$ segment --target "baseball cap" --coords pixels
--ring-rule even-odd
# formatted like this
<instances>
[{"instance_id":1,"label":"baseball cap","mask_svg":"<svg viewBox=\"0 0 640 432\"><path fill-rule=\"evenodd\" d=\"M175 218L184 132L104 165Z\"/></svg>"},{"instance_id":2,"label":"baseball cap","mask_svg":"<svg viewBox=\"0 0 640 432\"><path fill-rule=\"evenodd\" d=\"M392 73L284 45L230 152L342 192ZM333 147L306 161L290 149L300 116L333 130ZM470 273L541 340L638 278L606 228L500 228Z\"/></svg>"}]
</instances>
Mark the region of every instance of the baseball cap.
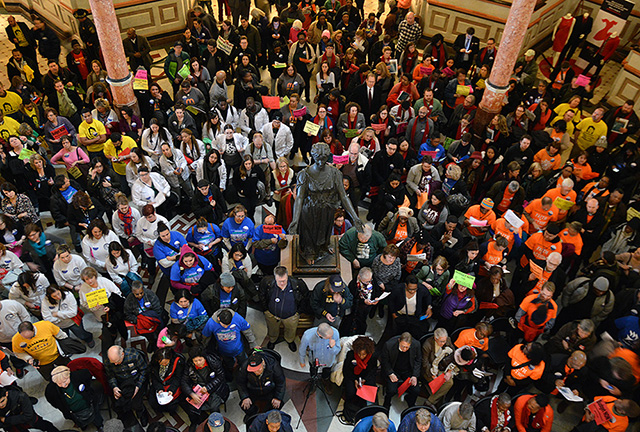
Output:
<instances>
[{"instance_id":1,"label":"baseball cap","mask_svg":"<svg viewBox=\"0 0 640 432\"><path fill-rule=\"evenodd\" d=\"M260 367L263 362L263 358L260 354L256 353L253 353L249 358L248 360L247 369L248 372L254 372L258 371Z\"/></svg>"},{"instance_id":2,"label":"baseball cap","mask_svg":"<svg viewBox=\"0 0 640 432\"><path fill-rule=\"evenodd\" d=\"M533 56L535 56L536 53L535 52L533 49L530 49L526 51L524 55L528 57Z\"/></svg>"},{"instance_id":3,"label":"baseball cap","mask_svg":"<svg viewBox=\"0 0 640 432\"><path fill-rule=\"evenodd\" d=\"M331 275L329 279L329 283L332 291L335 292L343 292L345 288L344 283L340 275Z\"/></svg>"},{"instance_id":4,"label":"baseball cap","mask_svg":"<svg viewBox=\"0 0 640 432\"><path fill-rule=\"evenodd\" d=\"M225 426L225 422L224 418L221 413L215 412L209 416L208 420L208 424L211 430L211 432L224 432Z\"/></svg>"}]
</instances>

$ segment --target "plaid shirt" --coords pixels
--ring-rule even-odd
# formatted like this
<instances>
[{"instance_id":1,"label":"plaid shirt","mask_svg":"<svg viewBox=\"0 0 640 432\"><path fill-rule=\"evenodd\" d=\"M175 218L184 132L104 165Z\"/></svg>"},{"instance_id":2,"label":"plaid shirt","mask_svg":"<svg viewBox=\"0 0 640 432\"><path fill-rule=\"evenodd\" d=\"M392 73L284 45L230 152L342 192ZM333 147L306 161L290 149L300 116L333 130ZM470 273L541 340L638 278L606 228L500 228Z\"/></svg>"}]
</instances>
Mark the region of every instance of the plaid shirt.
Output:
<instances>
[{"instance_id":1,"label":"plaid shirt","mask_svg":"<svg viewBox=\"0 0 640 432\"><path fill-rule=\"evenodd\" d=\"M408 43L413 42L417 42L420 38L422 34L422 29L420 25L415 21L413 25L409 25L405 19L400 24L398 29L399 31L398 41L396 47L396 52L403 52Z\"/></svg>"},{"instance_id":2,"label":"plaid shirt","mask_svg":"<svg viewBox=\"0 0 640 432\"><path fill-rule=\"evenodd\" d=\"M124 349L124 359L119 365L115 365L109 361L105 361L105 370L109 384L112 388L121 387L130 382L130 380L136 380L136 387L142 389L146 381L148 364L146 360L138 350L131 348Z\"/></svg>"}]
</instances>

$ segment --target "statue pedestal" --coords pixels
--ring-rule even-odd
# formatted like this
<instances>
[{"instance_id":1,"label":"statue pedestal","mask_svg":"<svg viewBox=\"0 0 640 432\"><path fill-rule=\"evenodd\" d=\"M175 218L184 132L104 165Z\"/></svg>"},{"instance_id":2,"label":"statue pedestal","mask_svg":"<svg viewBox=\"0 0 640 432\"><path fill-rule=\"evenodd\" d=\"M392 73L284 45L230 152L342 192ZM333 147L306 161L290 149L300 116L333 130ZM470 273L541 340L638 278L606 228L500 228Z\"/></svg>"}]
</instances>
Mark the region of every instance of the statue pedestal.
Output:
<instances>
[{"instance_id":1,"label":"statue pedestal","mask_svg":"<svg viewBox=\"0 0 640 432\"><path fill-rule=\"evenodd\" d=\"M323 259L310 267L305 261L298 257L297 250L297 236L287 235L289 242L288 246L281 251L281 265L287 268L289 274L304 279L308 286L312 289L318 281L324 280L332 274L340 274L343 280L347 283L352 279L350 263L338 253L338 241L337 237L332 237L332 246L336 252L332 255Z\"/></svg>"}]
</instances>

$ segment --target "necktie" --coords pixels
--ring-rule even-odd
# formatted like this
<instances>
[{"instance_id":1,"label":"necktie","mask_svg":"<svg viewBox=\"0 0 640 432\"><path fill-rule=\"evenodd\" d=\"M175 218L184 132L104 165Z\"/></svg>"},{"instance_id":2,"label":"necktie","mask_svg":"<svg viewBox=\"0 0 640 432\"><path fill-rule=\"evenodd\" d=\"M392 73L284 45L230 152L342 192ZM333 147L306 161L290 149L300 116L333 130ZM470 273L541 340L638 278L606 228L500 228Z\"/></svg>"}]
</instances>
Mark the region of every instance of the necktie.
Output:
<instances>
[{"instance_id":1,"label":"necktie","mask_svg":"<svg viewBox=\"0 0 640 432\"><path fill-rule=\"evenodd\" d=\"M369 105L371 108L372 102L372 90L370 87L368 91L369 95Z\"/></svg>"}]
</instances>

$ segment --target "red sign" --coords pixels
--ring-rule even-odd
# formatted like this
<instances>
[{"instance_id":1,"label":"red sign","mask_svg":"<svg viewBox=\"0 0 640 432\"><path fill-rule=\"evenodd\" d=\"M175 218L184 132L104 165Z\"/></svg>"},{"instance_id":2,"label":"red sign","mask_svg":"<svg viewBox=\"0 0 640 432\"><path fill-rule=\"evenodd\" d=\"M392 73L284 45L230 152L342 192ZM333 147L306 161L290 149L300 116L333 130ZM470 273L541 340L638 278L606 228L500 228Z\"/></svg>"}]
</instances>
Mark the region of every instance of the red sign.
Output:
<instances>
[{"instance_id":1,"label":"red sign","mask_svg":"<svg viewBox=\"0 0 640 432\"><path fill-rule=\"evenodd\" d=\"M268 109L272 109L279 110L280 108L280 98L277 96L262 96L262 102L264 107Z\"/></svg>"},{"instance_id":2,"label":"red sign","mask_svg":"<svg viewBox=\"0 0 640 432\"><path fill-rule=\"evenodd\" d=\"M61 138L61 137L69 134L65 126L63 125L62 125L50 131L52 139L57 140Z\"/></svg>"},{"instance_id":3,"label":"red sign","mask_svg":"<svg viewBox=\"0 0 640 432\"><path fill-rule=\"evenodd\" d=\"M266 234L282 234L282 226L278 225L263 225L263 232Z\"/></svg>"}]
</instances>

